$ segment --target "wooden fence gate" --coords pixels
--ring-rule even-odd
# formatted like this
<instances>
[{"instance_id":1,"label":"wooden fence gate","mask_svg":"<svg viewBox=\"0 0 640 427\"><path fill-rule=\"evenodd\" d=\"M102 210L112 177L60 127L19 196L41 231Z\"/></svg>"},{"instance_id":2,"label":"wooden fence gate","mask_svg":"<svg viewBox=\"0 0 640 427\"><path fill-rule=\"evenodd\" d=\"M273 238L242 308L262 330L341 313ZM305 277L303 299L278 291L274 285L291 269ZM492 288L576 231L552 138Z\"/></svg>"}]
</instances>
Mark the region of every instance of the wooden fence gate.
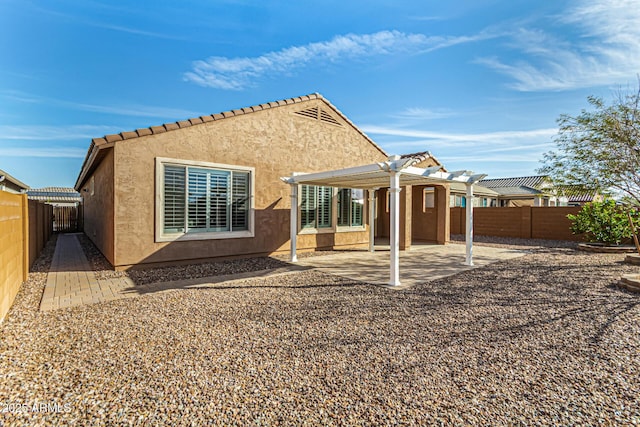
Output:
<instances>
[{"instance_id":1,"label":"wooden fence gate","mask_svg":"<svg viewBox=\"0 0 640 427\"><path fill-rule=\"evenodd\" d=\"M58 232L75 232L82 231L82 205L77 206L55 206L53 210L54 218L53 227L53 231Z\"/></svg>"}]
</instances>

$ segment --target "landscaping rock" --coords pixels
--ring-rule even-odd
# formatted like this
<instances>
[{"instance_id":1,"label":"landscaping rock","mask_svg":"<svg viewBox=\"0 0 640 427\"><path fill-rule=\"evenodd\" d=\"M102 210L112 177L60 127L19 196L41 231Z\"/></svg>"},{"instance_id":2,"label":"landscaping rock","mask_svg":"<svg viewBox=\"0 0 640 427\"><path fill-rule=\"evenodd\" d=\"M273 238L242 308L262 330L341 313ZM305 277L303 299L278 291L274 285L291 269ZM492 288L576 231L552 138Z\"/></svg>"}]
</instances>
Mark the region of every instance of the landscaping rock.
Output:
<instances>
[{"instance_id":1,"label":"landscaping rock","mask_svg":"<svg viewBox=\"0 0 640 427\"><path fill-rule=\"evenodd\" d=\"M621 275L638 273L637 267L621 263L619 255L581 253L570 248L541 247L527 255L397 292L310 271L201 289L183 289L104 303L38 313L38 297L45 283L40 269L30 276L4 323L0 325L0 405L27 410L0 413L0 425L505 425L632 425L640 423L640 297L615 286ZM34 404L48 404L51 410L33 412Z\"/></svg>"}]
</instances>

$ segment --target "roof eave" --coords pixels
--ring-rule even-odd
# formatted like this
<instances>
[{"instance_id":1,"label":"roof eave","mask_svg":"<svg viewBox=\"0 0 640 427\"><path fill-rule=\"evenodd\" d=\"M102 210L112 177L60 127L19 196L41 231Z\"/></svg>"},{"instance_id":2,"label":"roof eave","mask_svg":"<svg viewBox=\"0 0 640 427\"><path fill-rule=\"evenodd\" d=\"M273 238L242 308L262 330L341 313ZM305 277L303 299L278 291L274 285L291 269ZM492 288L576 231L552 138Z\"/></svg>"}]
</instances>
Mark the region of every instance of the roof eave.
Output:
<instances>
[{"instance_id":1,"label":"roof eave","mask_svg":"<svg viewBox=\"0 0 640 427\"><path fill-rule=\"evenodd\" d=\"M94 139L89 148L79 175L74 187L76 191L80 192L82 186L86 180L90 171L94 169L94 164L99 151L109 148L112 148L115 144L115 142L96 144Z\"/></svg>"}]
</instances>

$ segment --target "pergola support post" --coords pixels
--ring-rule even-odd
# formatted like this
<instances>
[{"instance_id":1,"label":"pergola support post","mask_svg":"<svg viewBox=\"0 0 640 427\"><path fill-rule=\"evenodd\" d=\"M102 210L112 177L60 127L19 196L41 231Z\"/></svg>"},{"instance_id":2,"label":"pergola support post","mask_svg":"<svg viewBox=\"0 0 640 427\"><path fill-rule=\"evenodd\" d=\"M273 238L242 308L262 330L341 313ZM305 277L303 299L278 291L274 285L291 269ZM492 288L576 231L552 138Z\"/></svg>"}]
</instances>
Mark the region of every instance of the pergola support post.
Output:
<instances>
[{"instance_id":1,"label":"pergola support post","mask_svg":"<svg viewBox=\"0 0 640 427\"><path fill-rule=\"evenodd\" d=\"M399 257L400 217L399 213L400 209L400 199L399 194L401 190L400 185L400 173L396 171L390 171L390 186L389 190L390 194L390 286L400 286L399 271Z\"/></svg>"},{"instance_id":2,"label":"pergola support post","mask_svg":"<svg viewBox=\"0 0 640 427\"><path fill-rule=\"evenodd\" d=\"M291 184L291 199L290 222L290 262L294 263L298 261L297 256L297 229L298 197L298 184Z\"/></svg>"},{"instance_id":3,"label":"pergola support post","mask_svg":"<svg viewBox=\"0 0 640 427\"><path fill-rule=\"evenodd\" d=\"M377 189L369 189L368 192L369 199L368 197L369 221L369 252L375 252L375 216L376 210L375 197L375 193Z\"/></svg>"},{"instance_id":4,"label":"pergola support post","mask_svg":"<svg viewBox=\"0 0 640 427\"><path fill-rule=\"evenodd\" d=\"M469 266L473 266L473 198L473 184L466 183L466 231L465 236L466 250L466 254L465 265Z\"/></svg>"}]
</instances>

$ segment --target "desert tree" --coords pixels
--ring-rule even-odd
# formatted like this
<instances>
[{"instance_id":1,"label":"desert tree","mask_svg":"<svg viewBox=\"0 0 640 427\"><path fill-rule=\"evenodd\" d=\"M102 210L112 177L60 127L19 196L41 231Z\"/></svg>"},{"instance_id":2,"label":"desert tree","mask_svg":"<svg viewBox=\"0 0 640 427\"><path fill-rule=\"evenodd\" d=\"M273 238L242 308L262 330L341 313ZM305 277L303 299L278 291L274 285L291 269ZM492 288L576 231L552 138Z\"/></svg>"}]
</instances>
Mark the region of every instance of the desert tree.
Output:
<instances>
[{"instance_id":1,"label":"desert tree","mask_svg":"<svg viewBox=\"0 0 640 427\"><path fill-rule=\"evenodd\" d=\"M596 190L605 194L612 190L623 195L628 200L632 200L635 204L640 205L640 76L637 90L619 90L614 96L612 101L608 104L601 98L593 96L588 97L589 104L594 108L590 111L584 110L577 116L563 114L558 118L559 131L555 139L556 149L543 155L542 166L538 173L549 175L556 184L577 186L587 190Z\"/></svg>"}]
</instances>

